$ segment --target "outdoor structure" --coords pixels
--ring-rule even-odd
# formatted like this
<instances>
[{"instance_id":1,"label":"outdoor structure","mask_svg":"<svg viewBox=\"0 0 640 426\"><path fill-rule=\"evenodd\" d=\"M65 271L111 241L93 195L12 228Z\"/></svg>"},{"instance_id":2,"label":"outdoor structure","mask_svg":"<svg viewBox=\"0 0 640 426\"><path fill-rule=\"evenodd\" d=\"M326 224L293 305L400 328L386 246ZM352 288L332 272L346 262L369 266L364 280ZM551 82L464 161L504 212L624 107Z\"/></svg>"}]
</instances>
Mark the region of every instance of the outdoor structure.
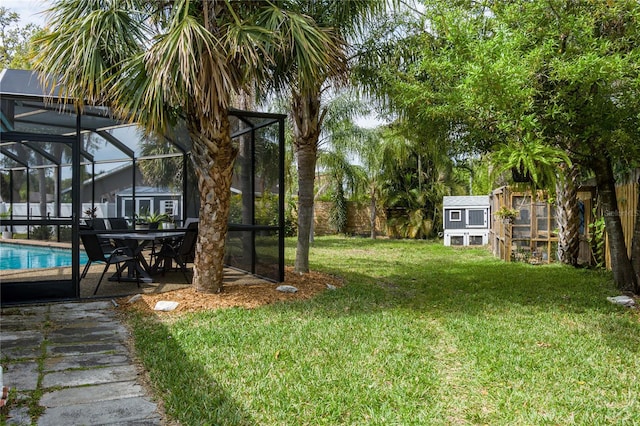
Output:
<instances>
[{"instance_id":1,"label":"outdoor structure","mask_svg":"<svg viewBox=\"0 0 640 426\"><path fill-rule=\"evenodd\" d=\"M494 255L506 261L525 261L531 263L549 263L557 260L557 252L558 242L555 204L549 200L548 195L541 191L534 198L530 192L513 191L508 187L502 187L493 191L490 198L492 211L490 235L490 244ZM579 189L578 196L581 214L579 263L588 264L592 255L588 242L589 234L588 224L592 221L592 211L594 199L594 192L590 186ZM515 217L502 216L497 213L506 209L515 210Z\"/></svg>"},{"instance_id":2,"label":"outdoor structure","mask_svg":"<svg viewBox=\"0 0 640 426\"><path fill-rule=\"evenodd\" d=\"M490 220L489 222L490 210L490 203L489 196L445 196L443 200L443 212L444 246L463 246L484 245L488 244Z\"/></svg>"},{"instance_id":3,"label":"outdoor structure","mask_svg":"<svg viewBox=\"0 0 640 426\"><path fill-rule=\"evenodd\" d=\"M96 189L97 176L119 169L128 170L130 182L127 198L132 206L139 205L146 193L139 185L138 175L144 162L174 162L172 177L178 191L171 194L173 212L183 222L190 211L197 212L197 207L188 209L187 200L198 200L196 183L189 180L191 142L185 130L179 124L166 135L150 137L142 132L137 125L118 120L106 106L85 106L81 112L77 111L72 101L58 99L59 89L50 94L44 90L36 73L23 70L3 70L0 74L0 177L2 181L0 195L4 212L0 211L0 226L10 232L25 228L25 233L16 232L12 237L27 240L40 239L68 242L73 263L69 274L46 280L14 281L3 278L0 287L2 303L79 298L80 257L79 226L87 216L83 200L89 200L89 207L102 206L106 200ZM227 265L275 281L283 281L284 274L284 115L233 110L230 114L233 141L238 145L239 153L234 168L241 200L229 226ZM268 221L255 213L259 211L269 210ZM155 149L153 154L144 154L144 144ZM33 199L35 192L39 194L38 202ZM27 208L17 209L23 203Z\"/></svg>"},{"instance_id":4,"label":"outdoor structure","mask_svg":"<svg viewBox=\"0 0 640 426\"><path fill-rule=\"evenodd\" d=\"M182 213L182 194L166 188L160 188L154 187L143 186L135 188L135 200L133 196L133 188L128 188L116 194L115 211L115 216L124 217L131 220L149 213L156 213L166 215L174 221L180 220L184 216ZM195 211L192 215L196 215Z\"/></svg>"}]
</instances>

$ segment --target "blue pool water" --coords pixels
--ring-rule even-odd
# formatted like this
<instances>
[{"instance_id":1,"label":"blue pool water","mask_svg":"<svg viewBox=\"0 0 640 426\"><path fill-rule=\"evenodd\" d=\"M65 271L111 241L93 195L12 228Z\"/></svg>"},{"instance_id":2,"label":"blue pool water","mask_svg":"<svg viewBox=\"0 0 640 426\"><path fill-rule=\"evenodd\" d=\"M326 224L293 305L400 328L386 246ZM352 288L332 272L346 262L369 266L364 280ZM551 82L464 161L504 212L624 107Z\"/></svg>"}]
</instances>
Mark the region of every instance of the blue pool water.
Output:
<instances>
[{"instance_id":1,"label":"blue pool water","mask_svg":"<svg viewBox=\"0 0 640 426\"><path fill-rule=\"evenodd\" d=\"M71 249L66 249L17 244L0 244L0 270L19 269L27 269L46 268L66 266L71 266L72 262ZM80 260L80 264L83 265L88 261L86 253L81 252Z\"/></svg>"}]
</instances>

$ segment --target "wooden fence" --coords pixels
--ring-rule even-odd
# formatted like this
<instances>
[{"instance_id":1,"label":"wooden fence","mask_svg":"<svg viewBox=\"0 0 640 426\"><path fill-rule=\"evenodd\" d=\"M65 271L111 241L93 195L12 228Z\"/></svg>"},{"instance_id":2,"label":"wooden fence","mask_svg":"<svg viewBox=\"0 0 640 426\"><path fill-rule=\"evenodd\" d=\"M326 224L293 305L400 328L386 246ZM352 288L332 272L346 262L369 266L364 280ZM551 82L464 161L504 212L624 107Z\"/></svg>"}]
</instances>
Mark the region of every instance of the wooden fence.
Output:
<instances>
[{"instance_id":1,"label":"wooden fence","mask_svg":"<svg viewBox=\"0 0 640 426\"><path fill-rule=\"evenodd\" d=\"M618 202L618 208L628 254L630 256L635 219L635 215L638 207L638 194L640 190L637 179L640 174L639 170L629 183L616 186L616 194ZM608 237L606 240L606 252L605 256L607 268L611 269L611 262L609 248Z\"/></svg>"},{"instance_id":2,"label":"wooden fence","mask_svg":"<svg viewBox=\"0 0 640 426\"><path fill-rule=\"evenodd\" d=\"M346 234L369 236L371 231L370 218L370 203L360 203L349 201L347 203L347 227ZM314 204L314 235L328 235L335 234L336 230L331 224L329 218L332 203L327 201L316 201ZM385 212L383 208L379 207L377 212L376 223L376 231L378 235L386 235L387 228Z\"/></svg>"}]
</instances>

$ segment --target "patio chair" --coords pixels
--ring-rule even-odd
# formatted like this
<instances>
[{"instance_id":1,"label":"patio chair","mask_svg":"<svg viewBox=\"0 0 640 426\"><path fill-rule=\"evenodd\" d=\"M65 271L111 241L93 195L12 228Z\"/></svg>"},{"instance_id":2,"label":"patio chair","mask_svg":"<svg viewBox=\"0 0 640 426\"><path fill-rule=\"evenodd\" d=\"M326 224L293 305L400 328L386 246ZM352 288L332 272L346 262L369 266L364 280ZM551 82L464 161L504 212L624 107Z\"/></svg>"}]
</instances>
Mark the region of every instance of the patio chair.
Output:
<instances>
[{"instance_id":1,"label":"patio chair","mask_svg":"<svg viewBox=\"0 0 640 426\"><path fill-rule=\"evenodd\" d=\"M187 270L186 264L192 262L195 256L195 250L197 238L198 226L198 222L191 222L188 226L184 236L174 242L166 242L156 254L156 261L154 267L157 271L161 264L163 274L170 268L174 260L182 272L187 282L191 282L186 274Z\"/></svg>"},{"instance_id":2,"label":"patio chair","mask_svg":"<svg viewBox=\"0 0 640 426\"><path fill-rule=\"evenodd\" d=\"M109 224L111 230L119 231L130 230L129 224L126 218L120 217L111 217L106 220L110 223ZM113 239L113 244L114 242L115 247L127 247L134 251L135 248L135 242L128 242L122 239Z\"/></svg>"},{"instance_id":3,"label":"patio chair","mask_svg":"<svg viewBox=\"0 0 640 426\"><path fill-rule=\"evenodd\" d=\"M120 283L121 272L120 263L127 262L135 262L135 258L127 247L119 247L115 248L109 253L104 252L97 235L93 233L91 227L81 227L80 237L88 258L89 259L79 279L83 279L86 275L90 266L94 262L104 262L105 266L93 294L96 294L107 271L112 264L116 264L116 277ZM136 281L139 288L140 286L139 273L136 270Z\"/></svg>"},{"instance_id":4,"label":"patio chair","mask_svg":"<svg viewBox=\"0 0 640 426\"><path fill-rule=\"evenodd\" d=\"M184 222L183 227L184 229L188 228L191 223L197 223L199 222L199 218L197 217L187 217Z\"/></svg>"},{"instance_id":5,"label":"patio chair","mask_svg":"<svg viewBox=\"0 0 640 426\"><path fill-rule=\"evenodd\" d=\"M105 231L107 230L106 226L105 219L101 218L94 218L90 219L87 219L86 222L90 229L98 231ZM109 239L98 236L98 239L102 248L104 253L109 253L113 251L114 247Z\"/></svg>"},{"instance_id":6,"label":"patio chair","mask_svg":"<svg viewBox=\"0 0 640 426\"><path fill-rule=\"evenodd\" d=\"M125 218L119 217L110 217L112 218L108 218L109 223L112 230L125 230L129 229L129 225L127 220Z\"/></svg>"}]
</instances>

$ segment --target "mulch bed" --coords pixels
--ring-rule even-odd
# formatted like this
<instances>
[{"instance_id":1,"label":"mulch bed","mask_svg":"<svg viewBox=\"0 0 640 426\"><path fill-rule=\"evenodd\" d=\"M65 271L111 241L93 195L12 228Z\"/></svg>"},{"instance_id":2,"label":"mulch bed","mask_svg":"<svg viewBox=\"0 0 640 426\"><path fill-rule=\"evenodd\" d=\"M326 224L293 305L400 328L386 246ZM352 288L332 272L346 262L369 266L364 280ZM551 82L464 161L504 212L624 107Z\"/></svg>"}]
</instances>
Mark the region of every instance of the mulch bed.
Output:
<instances>
[{"instance_id":1,"label":"mulch bed","mask_svg":"<svg viewBox=\"0 0 640 426\"><path fill-rule=\"evenodd\" d=\"M287 267L285 273L285 282L276 284L264 281L254 280L247 282L238 281L224 285L222 293L214 294L196 292L193 287L156 294L143 294L133 303L128 302L130 297L121 298L116 301L123 308L164 315L171 315L230 307L241 307L250 309L280 301L299 300L308 299L328 289L328 285L340 287L344 284L339 277L312 271L307 274L296 274L291 267ZM178 302L177 308L169 312L157 311L153 309L158 301L171 301ZM299 290L295 293L286 293L275 290L280 285L291 285Z\"/></svg>"}]
</instances>

